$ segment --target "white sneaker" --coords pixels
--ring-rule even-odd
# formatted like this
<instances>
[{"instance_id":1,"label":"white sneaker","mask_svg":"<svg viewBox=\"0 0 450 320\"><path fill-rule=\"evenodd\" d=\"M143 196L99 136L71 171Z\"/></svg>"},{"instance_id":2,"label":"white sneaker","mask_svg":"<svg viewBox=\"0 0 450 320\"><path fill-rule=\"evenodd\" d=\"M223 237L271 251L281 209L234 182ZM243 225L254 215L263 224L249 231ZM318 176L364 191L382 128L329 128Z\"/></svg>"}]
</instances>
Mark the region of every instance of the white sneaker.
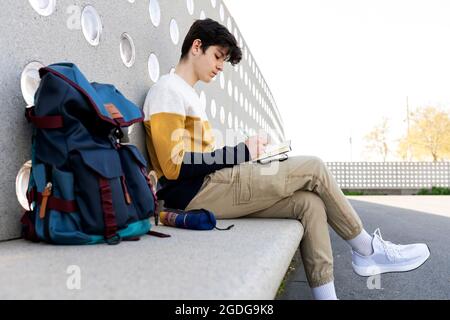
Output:
<instances>
[{"instance_id":1,"label":"white sneaker","mask_svg":"<svg viewBox=\"0 0 450 320\"><path fill-rule=\"evenodd\" d=\"M368 256L363 256L352 249L352 266L355 272L361 276L372 276L378 274L390 272L403 272L415 269L422 265L428 258L430 256L430 252L426 244L421 243L406 245L396 245L391 242L383 240L379 228L374 231L372 243L373 254Z\"/></svg>"}]
</instances>

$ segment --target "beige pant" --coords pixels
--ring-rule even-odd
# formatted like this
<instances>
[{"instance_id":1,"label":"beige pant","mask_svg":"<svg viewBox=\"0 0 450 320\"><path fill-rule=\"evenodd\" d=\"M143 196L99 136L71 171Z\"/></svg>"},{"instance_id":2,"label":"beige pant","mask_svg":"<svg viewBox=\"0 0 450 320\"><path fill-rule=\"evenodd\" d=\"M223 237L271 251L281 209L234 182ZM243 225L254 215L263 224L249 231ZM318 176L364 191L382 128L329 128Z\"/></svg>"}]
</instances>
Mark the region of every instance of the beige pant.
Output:
<instances>
[{"instance_id":1,"label":"beige pant","mask_svg":"<svg viewBox=\"0 0 450 320\"><path fill-rule=\"evenodd\" d=\"M352 239L362 231L362 222L338 186L334 178L324 163L320 158L307 156L296 156L281 162L273 162L269 164L246 163L217 171L205 177L204 183L198 193L187 206L187 210L204 208L213 212L218 219L225 219L242 217L251 218L287 218L300 220L304 228L304 233L300 246L300 250L308 281L311 287L317 287L333 280L333 260L332 251L328 229L328 224L345 240Z\"/></svg>"}]
</instances>

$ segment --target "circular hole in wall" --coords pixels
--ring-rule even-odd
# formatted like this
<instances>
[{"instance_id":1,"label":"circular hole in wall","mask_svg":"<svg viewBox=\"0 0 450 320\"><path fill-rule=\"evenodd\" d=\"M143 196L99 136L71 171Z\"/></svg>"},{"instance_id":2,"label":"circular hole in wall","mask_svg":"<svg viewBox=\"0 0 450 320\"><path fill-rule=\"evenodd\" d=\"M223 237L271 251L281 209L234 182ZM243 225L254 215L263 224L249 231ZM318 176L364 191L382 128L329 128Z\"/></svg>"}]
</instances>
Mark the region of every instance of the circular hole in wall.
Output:
<instances>
[{"instance_id":1,"label":"circular hole in wall","mask_svg":"<svg viewBox=\"0 0 450 320\"><path fill-rule=\"evenodd\" d=\"M178 44L179 40L179 30L178 25L175 19L171 19L170 24L170 34L172 42L176 45Z\"/></svg>"},{"instance_id":2,"label":"circular hole in wall","mask_svg":"<svg viewBox=\"0 0 450 320\"><path fill-rule=\"evenodd\" d=\"M159 26L161 18L161 14L159 2L156 0L150 0L149 5L149 12L151 21L154 26L157 27Z\"/></svg>"},{"instance_id":3,"label":"circular hole in wall","mask_svg":"<svg viewBox=\"0 0 450 320\"><path fill-rule=\"evenodd\" d=\"M100 17L95 8L91 6L86 6L83 10L81 16L81 26L83 34L85 38L91 46L98 46L102 32L102 25Z\"/></svg>"},{"instance_id":4,"label":"circular hole in wall","mask_svg":"<svg viewBox=\"0 0 450 320\"><path fill-rule=\"evenodd\" d=\"M187 0L186 3L188 11L190 15L193 15L194 11L194 1L192 0Z\"/></svg>"},{"instance_id":5,"label":"circular hole in wall","mask_svg":"<svg viewBox=\"0 0 450 320\"><path fill-rule=\"evenodd\" d=\"M224 8L222 4L220 4L219 12L220 18L220 19L223 23L224 19Z\"/></svg>"},{"instance_id":6,"label":"circular hole in wall","mask_svg":"<svg viewBox=\"0 0 450 320\"><path fill-rule=\"evenodd\" d=\"M223 105L220 109L220 121L223 125L225 121L225 113Z\"/></svg>"},{"instance_id":7,"label":"circular hole in wall","mask_svg":"<svg viewBox=\"0 0 450 320\"><path fill-rule=\"evenodd\" d=\"M213 99L211 102L211 115L213 119L215 118L217 110L217 108L215 100Z\"/></svg>"},{"instance_id":8,"label":"circular hole in wall","mask_svg":"<svg viewBox=\"0 0 450 320\"><path fill-rule=\"evenodd\" d=\"M23 97L28 106L34 106L34 96L39 86L40 80L39 69L45 66L38 61L33 61L26 65L21 75L21 89Z\"/></svg>"},{"instance_id":9,"label":"circular hole in wall","mask_svg":"<svg viewBox=\"0 0 450 320\"><path fill-rule=\"evenodd\" d=\"M160 73L160 69L159 62L157 56L153 53L151 53L148 60L148 70L150 78L153 82L156 82L159 78Z\"/></svg>"},{"instance_id":10,"label":"circular hole in wall","mask_svg":"<svg viewBox=\"0 0 450 320\"><path fill-rule=\"evenodd\" d=\"M47 16L51 15L54 11L56 6L56 0L29 0L30 4L37 13L43 16Z\"/></svg>"},{"instance_id":11,"label":"circular hole in wall","mask_svg":"<svg viewBox=\"0 0 450 320\"><path fill-rule=\"evenodd\" d=\"M135 60L135 47L134 42L131 36L127 33L123 33L121 36L120 41L120 50L121 58L125 66L130 67L134 64Z\"/></svg>"},{"instance_id":12,"label":"circular hole in wall","mask_svg":"<svg viewBox=\"0 0 450 320\"><path fill-rule=\"evenodd\" d=\"M28 188L28 186L30 175L32 163L30 159L22 166L18 173L16 177L16 195L19 202L22 207L26 210L32 210L29 206L28 201L26 195Z\"/></svg>"}]
</instances>

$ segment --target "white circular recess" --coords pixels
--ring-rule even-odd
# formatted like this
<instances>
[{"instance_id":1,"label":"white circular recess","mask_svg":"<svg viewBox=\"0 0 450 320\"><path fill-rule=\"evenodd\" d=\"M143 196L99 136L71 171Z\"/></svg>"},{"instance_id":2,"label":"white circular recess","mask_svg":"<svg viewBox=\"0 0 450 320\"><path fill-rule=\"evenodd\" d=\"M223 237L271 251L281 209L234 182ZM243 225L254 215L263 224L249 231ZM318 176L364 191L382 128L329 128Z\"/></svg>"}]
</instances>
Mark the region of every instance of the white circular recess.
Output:
<instances>
[{"instance_id":1,"label":"white circular recess","mask_svg":"<svg viewBox=\"0 0 450 320\"><path fill-rule=\"evenodd\" d=\"M172 18L170 22L170 34L172 42L176 45L178 44L179 40L179 30L178 25L175 19Z\"/></svg>"},{"instance_id":2,"label":"white circular recess","mask_svg":"<svg viewBox=\"0 0 450 320\"><path fill-rule=\"evenodd\" d=\"M186 3L188 11L190 15L193 15L194 11L194 1L192 0L187 0Z\"/></svg>"},{"instance_id":3,"label":"white circular recess","mask_svg":"<svg viewBox=\"0 0 450 320\"><path fill-rule=\"evenodd\" d=\"M217 112L217 108L216 103L214 99L212 99L211 104L211 115L214 120L215 117Z\"/></svg>"},{"instance_id":4,"label":"white circular recess","mask_svg":"<svg viewBox=\"0 0 450 320\"><path fill-rule=\"evenodd\" d=\"M32 210L29 206L28 201L26 195L28 189L28 185L30 177L32 163L30 159L22 166L18 173L16 177L16 195L19 202L22 207L26 210Z\"/></svg>"},{"instance_id":5,"label":"white circular recess","mask_svg":"<svg viewBox=\"0 0 450 320\"><path fill-rule=\"evenodd\" d=\"M148 60L148 70L150 78L153 82L157 82L157 81L159 78L160 73L160 69L159 62L157 56L153 53L151 53Z\"/></svg>"},{"instance_id":6,"label":"white circular recess","mask_svg":"<svg viewBox=\"0 0 450 320\"><path fill-rule=\"evenodd\" d=\"M101 18L96 10L93 6L87 5L83 10L81 16L81 28L84 36L90 45L94 46L98 46L102 32L102 25Z\"/></svg>"},{"instance_id":7,"label":"white circular recess","mask_svg":"<svg viewBox=\"0 0 450 320\"><path fill-rule=\"evenodd\" d=\"M219 12L220 18L220 19L223 23L225 15L224 12L224 8L222 4L220 4Z\"/></svg>"},{"instance_id":8,"label":"white circular recess","mask_svg":"<svg viewBox=\"0 0 450 320\"><path fill-rule=\"evenodd\" d=\"M220 121L223 125L225 121L225 113L223 105L220 109Z\"/></svg>"},{"instance_id":9,"label":"white circular recess","mask_svg":"<svg viewBox=\"0 0 450 320\"><path fill-rule=\"evenodd\" d=\"M220 72L220 77L219 75L220 79L220 86L223 90L225 87L225 78L223 72Z\"/></svg>"},{"instance_id":10,"label":"white circular recess","mask_svg":"<svg viewBox=\"0 0 450 320\"><path fill-rule=\"evenodd\" d=\"M37 13L43 16L48 16L52 14L55 10L56 4L56 0L29 0L30 4Z\"/></svg>"},{"instance_id":11,"label":"white circular recess","mask_svg":"<svg viewBox=\"0 0 450 320\"><path fill-rule=\"evenodd\" d=\"M161 18L161 13L160 6L158 0L150 0L149 3L149 12L151 21L154 26L157 27L159 26Z\"/></svg>"},{"instance_id":12,"label":"white circular recess","mask_svg":"<svg viewBox=\"0 0 450 320\"><path fill-rule=\"evenodd\" d=\"M233 126L233 117L230 111L228 114L228 126L230 130Z\"/></svg>"},{"instance_id":13,"label":"white circular recess","mask_svg":"<svg viewBox=\"0 0 450 320\"><path fill-rule=\"evenodd\" d=\"M27 106L34 106L34 96L39 86L40 80L39 69L45 66L41 62L33 61L27 64L22 72L21 77L21 89L23 97L27 104Z\"/></svg>"},{"instance_id":14,"label":"white circular recess","mask_svg":"<svg viewBox=\"0 0 450 320\"><path fill-rule=\"evenodd\" d=\"M123 33L121 36L120 41L120 52L121 58L125 66L130 67L128 68L132 67L135 61L136 55L135 47L134 42L131 36L127 33Z\"/></svg>"}]
</instances>

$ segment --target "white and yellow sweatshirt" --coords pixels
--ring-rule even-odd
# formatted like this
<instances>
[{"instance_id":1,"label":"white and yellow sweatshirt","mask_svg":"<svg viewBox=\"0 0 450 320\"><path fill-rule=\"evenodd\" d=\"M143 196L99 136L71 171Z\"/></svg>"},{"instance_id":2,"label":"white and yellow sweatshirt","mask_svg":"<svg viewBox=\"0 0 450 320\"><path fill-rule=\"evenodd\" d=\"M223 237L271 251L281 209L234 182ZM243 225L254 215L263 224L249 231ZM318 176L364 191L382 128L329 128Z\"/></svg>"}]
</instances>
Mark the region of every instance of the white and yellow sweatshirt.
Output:
<instances>
[{"instance_id":1,"label":"white and yellow sweatshirt","mask_svg":"<svg viewBox=\"0 0 450 320\"><path fill-rule=\"evenodd\" d=\"M212 172L250 160L250 156L244 142L233 147L225 147L221 149L215 150L212 130L205 111L201 105L200 99L193 87L177 74L173 73L162 76L159 80L148 92L144 106L147 151L153 167L163 188L158 191L158 198L165 200L166 207L178 209L184 209L197 193L203 182L204 177Z\"/></svg>"}]
</instances>

